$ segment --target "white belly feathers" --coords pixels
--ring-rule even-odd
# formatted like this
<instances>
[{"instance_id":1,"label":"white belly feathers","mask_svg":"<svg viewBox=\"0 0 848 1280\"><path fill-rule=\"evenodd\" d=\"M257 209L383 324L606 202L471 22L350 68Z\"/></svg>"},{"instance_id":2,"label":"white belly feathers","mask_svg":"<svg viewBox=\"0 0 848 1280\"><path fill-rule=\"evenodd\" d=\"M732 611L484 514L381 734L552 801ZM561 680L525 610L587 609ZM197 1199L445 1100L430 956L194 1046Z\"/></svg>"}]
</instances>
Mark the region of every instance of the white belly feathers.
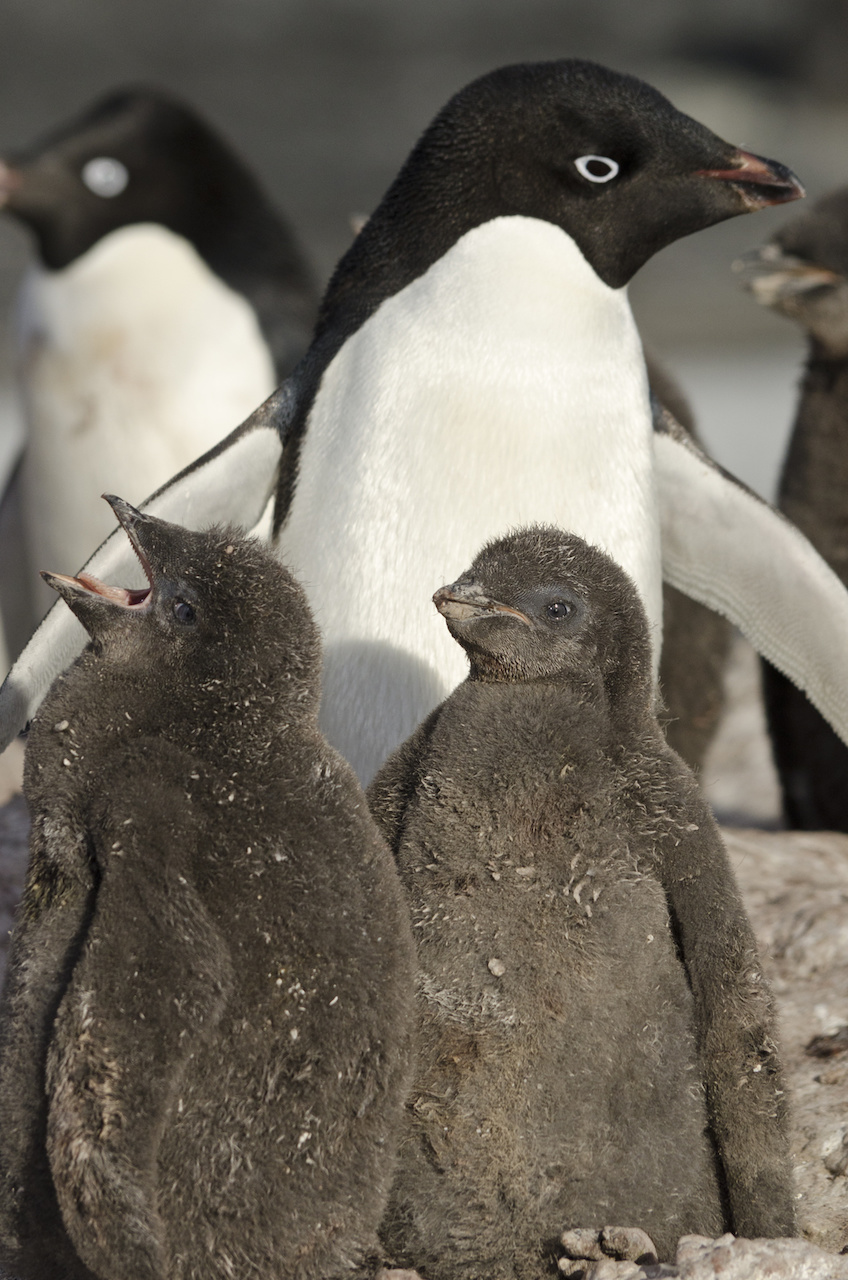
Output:
<instances>
[{"instance_id":1,"label":"white belly feathers","mask_svg":"<svg viewBox=\"0 0 848 1280\"><path fill-rule=\"evenodd\" d=\"M141 224L114 231L69 267L57 272L34 270L24 286L21 320L22 379L29 430L25 478L28 537L35 568L74 572L115 523L99 494L112 491L136 504L225 435L269 394L275 384L273 365L250 305L211 271L187 241L158 225Z\"/></svg>"},{"instance_id":2,"label":"white belly feathers","mask_svg":"<svg viewBox=\"0 0 848 1280\"><path fill-rule=\"evenodd\" d=\"M329 737L367 780L385 756L466 673L466 661L430 602L432 592L465 570L484 542L519 525L544 521L575 532L611 553L638 584L659 650L661 617L661 568L650 415L642 351L625 292L603 285L568 235L547 222L513 216L490 221L467 234L423 276L386 302L342 348L324 374L303 442L294 501L280 540L280 555L305 585L325 640L325 679L321 722Z\"/></svg>"}]
</instances>

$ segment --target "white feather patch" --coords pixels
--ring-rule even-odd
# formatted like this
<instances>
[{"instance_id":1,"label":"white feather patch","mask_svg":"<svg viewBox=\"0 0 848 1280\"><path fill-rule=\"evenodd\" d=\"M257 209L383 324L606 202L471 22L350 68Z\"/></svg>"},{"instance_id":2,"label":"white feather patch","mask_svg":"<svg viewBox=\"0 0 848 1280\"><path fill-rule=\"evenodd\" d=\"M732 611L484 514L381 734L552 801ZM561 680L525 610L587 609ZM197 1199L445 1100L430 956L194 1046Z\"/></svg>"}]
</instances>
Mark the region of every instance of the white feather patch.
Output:
<instances>
[{"instance_id":1,"label":"white feather patch","mask_svg":"<svg viewBox=\"0 0 848 1280\"><path fill-rule=\"evenodd\" d=\"M778 512L724 476L701 457L697 451L667 435L657 434L654 444L662 525L663 575L670 584L728 618L739 627L759 652L803 690L844 741L848 742L848 591L803 535Z\"/></svg>"},{"instance_id":2,"label":"white feather patch","mask_svg":"<svg viewBox=\"0 0 848 1280\"><path fill-rule=\"evenodd\" d=\"M636 581L657 634L661 618L661 572L649 406L642 351L625 292L605 286L566 233L547 222L512 216L488 222L465 235L425 275L391 298L343 346L325 373L309 420L290 517L281 536L281 556L304 584L325 638L325 670L322 727L364 779L466 673L466 660L429 602L433 591L465 570L486 541L520 525L545 521L576 532L609 552Z\"/></svg>"},{"instance_id":3,"label":"white feather patch","mask_svg":"<svg viewBox=\"0 0 848 1280\"><path fill-rule=\"evenodd\" d=\"M111 491L136 504L216 443L270 394L275 385L273 364L251 306L208 268L189 242L159 225L139 224L114 231L68 267L57 272L32 271L25 285L21 308L22 383L28 422L28 443L24 473L25 514L31 561L35 567L65 572L85 559L106 535L114 519L99 495Z\"/></svg>"}]
</instances>

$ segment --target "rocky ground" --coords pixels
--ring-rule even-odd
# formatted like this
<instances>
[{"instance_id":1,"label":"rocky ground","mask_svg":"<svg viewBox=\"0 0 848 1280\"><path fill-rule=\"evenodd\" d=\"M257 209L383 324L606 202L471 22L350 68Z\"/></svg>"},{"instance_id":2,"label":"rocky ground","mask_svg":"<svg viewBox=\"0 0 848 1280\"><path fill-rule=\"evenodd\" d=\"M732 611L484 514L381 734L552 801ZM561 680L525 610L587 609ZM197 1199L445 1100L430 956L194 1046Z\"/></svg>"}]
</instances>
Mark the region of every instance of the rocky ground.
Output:
<instances>
[{"instance_id":1,"label":"rocky ground","mask_svg":"<svg viewBox=\"0 0 848 1280\"><path fill-rule=\"evenodd\" d=\"M766 968L780 1008L783 1056L793 1107L792 1145L796 1166L799 1224L810 1248L800 1242L684 1241L676 1263L658 1269L605 1259L592 1263L585 1280L647 1280L661 1276L678 1276L685 1280L741 1280L761 1275L796 1280L848 1280L848 1259L832 1256L848 1246L848 836L831 833L789 833L778 829L778 798L758 701L756 664L749 649L738 641L728 675L729 708L704 768L704 786L723 824L728 850L758 938ZM0 808L0 972L3 966L12 912L22 886L26 856L27 816L19 794ZM3 758L7 789L19 773L19 759Z\"/></svg>"},{"instance_id":2,"label":"rocky ground","mask_svg":"<svg viewBox=\"0 0 848 1280\"><path fill-rule=\"evenodd\" d=\"M784 1067L792 1104L792 1147L795 1160L799 1224L806 1237L822 1247L838 1251L848 1244L848 898L848 836L831 833L796 833L725 829L726 843L755 929L767 973L779 1004Z\"/></svg>"}]
</instances>

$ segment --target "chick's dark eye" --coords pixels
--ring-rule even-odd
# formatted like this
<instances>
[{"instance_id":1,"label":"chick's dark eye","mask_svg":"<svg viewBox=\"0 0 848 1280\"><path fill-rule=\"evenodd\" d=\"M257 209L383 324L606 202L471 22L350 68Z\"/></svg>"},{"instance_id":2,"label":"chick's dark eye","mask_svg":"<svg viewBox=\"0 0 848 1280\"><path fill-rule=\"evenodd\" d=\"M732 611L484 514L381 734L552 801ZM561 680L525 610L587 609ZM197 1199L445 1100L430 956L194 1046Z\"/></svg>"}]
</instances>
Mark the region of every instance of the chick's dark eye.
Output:
<instances>
[{"instance_id":1,"label":"chick's dark eye","mask_svg":"<svg viewBox=\"0 0 848 1280\"><path fill-rule=\"evenodd\" d=\"M194 623L196 616L194 608L188 603L184 601L179 600L174 603L173 608L174 615L178 621L184 624Z\"/></svg>"},{"instance_id":2,"label":"chick's dark eye","mask_svg":"<svg viewBox=\"0 0 848 1280\"><path fill-rule=\"evenodd\" d=\"M620 166L617 161L609 157L593 154L589 154L575 159L574 164L581 176L591 182L601 184L611 181L618 175Z\"/></svg>"},{"instance_id":3,"label":"chick's dark eye","mask_svg":"<svg viewBox=\"0 0 848 1280\"><path fill-rule=\"evenodd\" d=\"M546 607L546 613L548 617L554 620L560 620L568 616L572 611L572 605L564 601L556 601L549 603Z\"/></svg>"}]
</instances>

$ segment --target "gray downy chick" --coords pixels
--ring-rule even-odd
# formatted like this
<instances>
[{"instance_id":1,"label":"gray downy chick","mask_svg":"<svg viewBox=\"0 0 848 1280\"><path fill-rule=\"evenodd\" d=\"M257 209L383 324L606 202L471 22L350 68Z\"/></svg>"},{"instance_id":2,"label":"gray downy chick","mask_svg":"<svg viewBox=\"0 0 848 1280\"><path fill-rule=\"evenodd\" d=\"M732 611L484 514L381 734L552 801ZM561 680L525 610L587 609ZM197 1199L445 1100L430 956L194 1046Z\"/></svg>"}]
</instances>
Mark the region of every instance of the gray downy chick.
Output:
<instances>
[{"instance_id":1,"label":"gray downy chick","mask_svg":"<svg viewBox=\"0 0 848 1280\"><path fill-rule=\"evenodd\" d=\"M393 1170L393 1150L410 1072L414 966L408 914L394 868L350 768L324 741L316 726L320 671L320 641L303 593L286 570L257 543L228 528L191 533L109 499L149 578L142 590L108 587L89 577L47 576L92 636L90 645L53 687L33 725L26 758L25 792L33 820L30 862L0 1013L0 1263L21 1280L214 1280L249 1274L288 1280L372 1274L378 1260L377 1228Z\"/></svg>"},{"instance_id":2,"label":"gray downy chick","mask_svg":"<svg viewBox=\"0 0 848 1280\"><path fill-rule=\"evenodd\" d=\"M562 1229L619 1223L648 1232L665 1260L682 1234L778 1236L794 1233L785 1104L776 1049L774 1007L719 834L689 770L666 744L651 708L651 662L645 614L631 581L606 555L572 535L541 526L489 544L459 580L433 597L470 661L470 676L387 762L368 791L371 808L394 851L411 903L419 960L420 1059L383 1236L395 1258L437 1280L536 1277L551 1266Z\"/></svg>"},{"instance_id":3,"label":"gray downy chick","mask_svg":"<svg viewBox=\"0 0 848 1280\"><path fill-rule=\"evenodd\" d=\"M795 420L779 483L778 506L806 536L844 584L848 585L848 189L843 188L824 197L802 216L789 222L765 246L742 259L751 274L749 286L758 302L795 321L808 335L809 345ZM763 686L774 756L780 778L785 818L790 828L848 830L848 749L803 694L774 667L763 663Z\"/></svg>"}]
</instances>

